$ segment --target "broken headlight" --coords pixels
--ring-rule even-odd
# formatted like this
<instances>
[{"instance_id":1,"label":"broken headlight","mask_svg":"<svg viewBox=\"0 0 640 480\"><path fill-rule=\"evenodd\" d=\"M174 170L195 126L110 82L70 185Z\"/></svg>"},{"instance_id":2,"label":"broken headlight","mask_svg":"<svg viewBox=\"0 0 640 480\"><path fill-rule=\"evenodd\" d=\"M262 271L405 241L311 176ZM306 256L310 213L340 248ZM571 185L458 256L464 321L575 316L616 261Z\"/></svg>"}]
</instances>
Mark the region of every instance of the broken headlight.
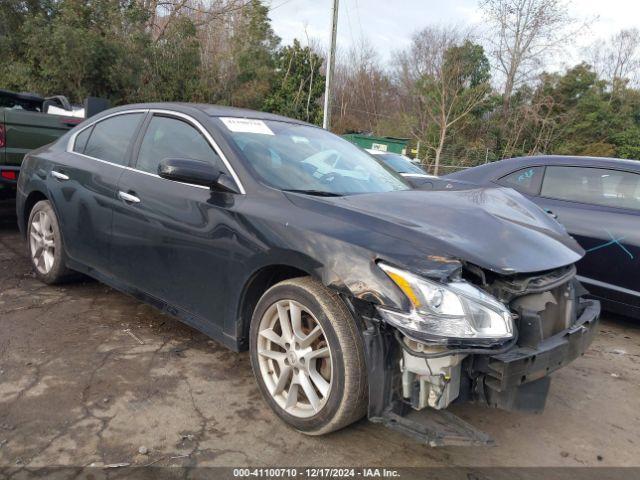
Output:
<instances>
[{"instance_id":1,"label":"broken headlight","mask_svg":"<svg viewBox=\"0 0 640 480\"><path fill-rule=\"evenodd\" d=\"M493 297L465 281L457 281L445 284L426 279L396 268L380 263L379 265L407 297L412 306L410 312L402 312L382 307L377 308L386 322L398 328L409 337L416 340L451 344L456 343L472 345L489 345L500 343L513 337L513 322L511 314L506 306Z\"/></svg>"}]
</instances>

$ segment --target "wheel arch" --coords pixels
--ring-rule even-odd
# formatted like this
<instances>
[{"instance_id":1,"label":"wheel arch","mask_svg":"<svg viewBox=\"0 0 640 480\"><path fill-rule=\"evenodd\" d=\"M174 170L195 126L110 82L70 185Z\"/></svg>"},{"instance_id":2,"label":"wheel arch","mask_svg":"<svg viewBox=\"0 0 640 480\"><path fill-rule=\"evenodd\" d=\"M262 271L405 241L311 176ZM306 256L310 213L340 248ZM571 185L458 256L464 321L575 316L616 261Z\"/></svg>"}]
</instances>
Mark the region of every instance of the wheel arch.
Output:
<instances>
[{"instance_id":1,"label":"wheel arch","mask_svg":"<svg viewBox=\"0 0 640 480\"><path fill-rule=\"evenodd\" d=\"M313 273L304 268L288 264L270 264L262 267L254 272L249 278L245 284L240 297L240 302L237 309L238 327L237 331L239 350L244 351L248 349L248 345L249 331L253 312L259 300L266 291L274 285L282 281L290 279L309 276L316 277Z\"/></svg>"},{"instance_id":2,"label":"wheel arch","mask_svg":"<svg viewBox=\"0 0 640 480\"><path fill-rule=\"evenodd\" d=\"M28 225L29 217L34 206L40 201L45 200L49 200L48 196L40 190L32 190L27 196L23 204L22 213L17 220L20 222L20 229L22 233L25 238L27 237L27 229Z\"/></svg>"}]
</instances>

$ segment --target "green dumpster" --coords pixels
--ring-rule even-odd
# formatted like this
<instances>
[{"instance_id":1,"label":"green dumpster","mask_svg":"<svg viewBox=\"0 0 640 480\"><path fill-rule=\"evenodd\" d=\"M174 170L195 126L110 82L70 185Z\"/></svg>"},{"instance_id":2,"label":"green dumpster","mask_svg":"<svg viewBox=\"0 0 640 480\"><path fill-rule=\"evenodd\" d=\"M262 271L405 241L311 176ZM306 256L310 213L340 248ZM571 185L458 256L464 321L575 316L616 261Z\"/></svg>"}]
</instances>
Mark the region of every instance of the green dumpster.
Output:
<instances>
[{"instance_id":1,"label":"green dumpster","mask_svg":"<svg viewBox=\"0 0 640 480\"><path fill-rule=\"evenodd\" d=\"M380 137L362 134L346 134L342 136L349 141L363 148L384 151L401 154L406 154L408 139L406 138L390 137L388 136Z\"/></svg>"}]
</instances>

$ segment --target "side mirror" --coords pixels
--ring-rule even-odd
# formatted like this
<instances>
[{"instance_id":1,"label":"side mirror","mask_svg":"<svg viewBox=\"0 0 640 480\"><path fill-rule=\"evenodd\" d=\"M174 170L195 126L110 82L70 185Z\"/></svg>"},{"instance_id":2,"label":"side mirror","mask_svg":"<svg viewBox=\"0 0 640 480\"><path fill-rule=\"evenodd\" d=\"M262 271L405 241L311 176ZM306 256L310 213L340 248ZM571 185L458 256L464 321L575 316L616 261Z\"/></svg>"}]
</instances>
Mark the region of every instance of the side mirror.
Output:
<instances>
[{"instance_id":1,"label":"side mirror","mask_svg":"<svg viewBox=\"0 0 640 480\"><path fill-rule=\"evenodd\" d=\"M163 178L175 181L189 183L208 187L212 189L235 192L232 182L227 179L225 174L209 163L199 160L175 158L168 158L161 161L158 167L158 175Z\"/></svg>"}]
</instances>

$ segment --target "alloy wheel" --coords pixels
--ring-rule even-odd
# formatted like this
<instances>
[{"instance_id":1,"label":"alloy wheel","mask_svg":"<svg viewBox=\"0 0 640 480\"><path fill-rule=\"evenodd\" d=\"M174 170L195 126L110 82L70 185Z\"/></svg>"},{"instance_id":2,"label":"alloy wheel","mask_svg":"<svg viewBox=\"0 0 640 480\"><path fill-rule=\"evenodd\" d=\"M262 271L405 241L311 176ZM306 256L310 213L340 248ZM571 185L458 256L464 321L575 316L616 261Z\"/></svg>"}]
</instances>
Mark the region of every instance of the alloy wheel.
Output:
<instances>
[{"instance_id":1,"label":"alloy wheel","mask_svg":"<svg viewBox=\"0 0 640 480\"><path fill-rule=\"evenodd\" d=\"M271 395L281 408L289 414L299 418L311 417L319 412L327 402L331 389L333 374L330 347L324 331L314 315L304 305L292 300L281 300L268 307L259 324L257 348L258 360L261 376Z\"/></svg>"},{"instance_id":2,"label":"alloy wheel","mask_svg":"<svg viewBox=\"0 0 640 480\"><path fill-rule=\"evenodd\" d=\"M30 249L31 254L34 265L41 274L45 275L49 273L53 267L55 256L55 248L54 233L52 221L48 213L43 210L39 210L34 216L31 223L29 235Z\"/></svg>"}]
</instances>

